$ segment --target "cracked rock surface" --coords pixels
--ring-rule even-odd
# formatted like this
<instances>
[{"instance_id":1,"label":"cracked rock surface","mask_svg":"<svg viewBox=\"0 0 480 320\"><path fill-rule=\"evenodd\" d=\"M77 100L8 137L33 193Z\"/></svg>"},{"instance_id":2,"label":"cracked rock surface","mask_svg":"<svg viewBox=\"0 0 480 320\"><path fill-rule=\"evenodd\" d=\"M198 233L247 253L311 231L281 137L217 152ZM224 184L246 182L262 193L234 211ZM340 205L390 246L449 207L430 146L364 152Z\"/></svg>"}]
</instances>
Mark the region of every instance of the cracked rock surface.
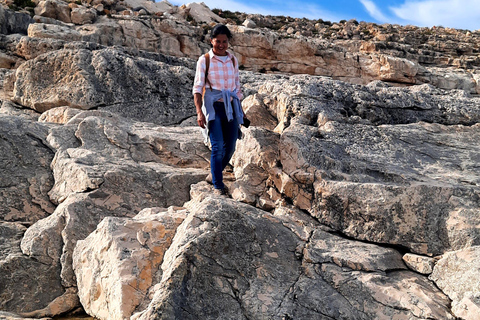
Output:
<instances>
[{"instance_id":1,"label":"cracked rock surface","mask_svg":"<svg viewBox=\"0 0 480 320\"><path fill-rule=\"evenodd\" d=\"M283 320L456 319L477 320L480 312L479 248L480 244L479 106L476 35L439 28L430 30L413 27L376 26L350 22L334 24L318 23L318 35L311 39L298 21L286 21L295 32L277 31L231 26L237 41L232 45L244 69L240 74L244 96L243 107L253 126L244 129L229 170L225 174L230 198L213 196L213 187L203 181L209 172L210 153L195 122L191 90L196 58L208 48L207 25L186 18L222 19L200 4L179 7L163 2L140 7L137 0L119 2L106 0L70 5L59 0L39 1L34 19L0 6L0 319L51 318L80 309L99 319L274 319ZM443 35L449 42L439 46L424 41ZM273 26L266 17L251 16L256 25ZM422 51L437 47L439 52Z\"/></svg>"}]
</instances>

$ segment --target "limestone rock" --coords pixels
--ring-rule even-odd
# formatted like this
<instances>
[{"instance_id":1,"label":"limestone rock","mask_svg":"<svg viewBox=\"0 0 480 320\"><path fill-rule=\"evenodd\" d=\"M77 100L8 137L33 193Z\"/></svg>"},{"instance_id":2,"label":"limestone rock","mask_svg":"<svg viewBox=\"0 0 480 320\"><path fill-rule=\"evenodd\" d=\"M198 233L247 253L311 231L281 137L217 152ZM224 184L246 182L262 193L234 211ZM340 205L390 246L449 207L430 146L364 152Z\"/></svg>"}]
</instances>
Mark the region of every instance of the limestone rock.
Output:
<instances>
[{"instance_id":1,"label":"limestone rock","mask_svg":"<svg viewBox=\"0 0 480 320\"><path fill-rule=\"evenodd\" d=\"M94 22L97 16L97 14L96 10L87 8L82 6L78 6L80 7L73 8L71 11L71 22L77 25L79 25L90 24Z\"/></svg>"},{"instance_id":2,"label":"limestone rock","mask_svg":"<svg viewBox=\"0 0 480 320\"><path fill-rule=\"evenodd\" d=\"M261 127L273 131L278 124L277 120L268 110L263 101L264 99L268 99L268 97L260 95L255 94L247 97L242 101L242 107L247 118L251 121L251 125Z\"/></svg>"},{"instance_id":3,"label":"limestone rock","mask_svg":"<svg viewBox=\"0 0 480 320\"><path fill-rule=\"evenodd\" d=\"M368 319L390 318L409 319L456 319L449 310L450 300L432 283L422 276L410 271L393 271L387 275L380 273L364 273L356 271L343 270L336 265L326 264L316 268L316 272L321 272L323 279L342 294L354 307L362 310ZM313 305L318 304L318 299ZM303 291L304 295L309 291Z\"/></svg>"},{"instance_id":4,"label":"limestone rock","mask_svg":"<svg viewBox=\"0 0 480 320\"><path fill-rule=\"evenodd\" d=\"M97 43L101 45L110 46L120 46L127 45L126 38L122 28L121 24L115 20L109 19L102 16L98 16L94 24L88 24L76 27L75 29L82 35L82 39L91 43ZM128 41L128 45L135 41L132 39ZM140 42L142 37L137 37Z\"/></svg>"},{"instance_id":5,"label":"limestone rock","mask_svg":"<svg viewBox=\"0 0 480 320\"><path fill-rule=\"evenodd\" d=\"M28 25L34 21L29 14L18 12L8 9L4 8L4 6L0 6L0 33L5 35L18 33L21 34L26 34L27 32Z\"/></svg>"},{"instance_id":6,"label":"limestone rock","mask_svg":"<svg viewBox=\"0 0 480 320\"><path fill-rule=\"evenodd\" d=\"M428 275L432 273L435 262L436 262L434 258L423 256L408 253L403 256L403 260L408 267L412 270L418 272L422 274Z\"/></svg>"},{"instance_id":7,"label":"limestone rock","mask_svg":"<svg viewBox=\"0 0 480 320\"><path fill-rule=\"evenodd\" d=\"M39 117L38 121L41 122L48 122L53 123L64 124L71 120L74 117L79 114L83 112L82 110L66 107L58 107L49 110L45 112Z\"/></svg>"},{"instance_id":8,"label":"limestone rock","mask_svg":"<svg viewBox=\"0 0 480 320\"><path fill-rule=\"evenodd\" d=\"M0 92L0 98L3 99L9 99L12 97L13 93L15 78L15 72L7 69L4 69L0 74L1 75L0 82L1 89Z\"/></svg>"},{"instance_id":9,"label":"limestone rock","mask_svg":"<svg viewBox=\"0 0 480 320\"><path fill-rule=\"evenodd\" d=\"M123 178L144 174L145 178L149 175L166 174L171 170L168 166L178 167L178 173L191 174L202 174L197 170L207 168L208 150L203 146L202 137L196 128L167 128L146 124L133 124L115 115L103 112L84 112L75 116L67 123L66 130L62 128L52 131L48 139L52 145L58 149L56 157L52 163L55 179L55 184L49 194L54 201L61 202L72 192L82 192L98 188L106 183L104 175L114 177L123 170L132 171ZM171 192L171 197L176 196L180 199L188 199L188 190L177 189L175 190L166 189L165 192ZM154 185L159 181L163 180L158 177L150 182ZM177 179L176 175L167 174L168 179ZM77 179L69 179L74 171ZM163 188L160 184L152 189Z\"/></svg>"},{"instance_id":10,"label":"limestone rock","mask_svg":"<svg viewBox=\"0 0 480 320\"><path fill-rule=\"evenodd\" d=\"M253 20L249 19L247 19L241 24L247 28L256 28L256 24Z\"/></svg>"},{"instance_id":11,"label":"limestone rock","mask_svg":"<svg viewBox=\"0 0 480 320\"><path fill-rule=\"evenodd\" d=\"M172 124L177 123L189 116L194 114L194 109L191 104L191 87L193 79L193 71L184 68L172 66L160 62L139 58L135 58L115 49L110 48L99 50L60 50L51 54L40 56L25 63L17 69L14 96L16 102L42 112L54 107L67 106L83 109L89 109L99 107L103 110L111 111L133 119L165 124ZM36 82L31 79L42 79Z\"/></svg>"},{"instance_id":12,"label":"limestone rock","mask_svg":"<svg viewBox=\"0 0 480 320\"><path fill-rule=\"evenodd\" d=\"M166 2L96 0L80 5L51 0L39 2L37 15L24 36L31 17L0 7L0 64L1 69L0 145L3 172L0 176L4 212L0 211L0 309L32 317L52 317L80 306L76 287L87 310L101 318L111 317L106 301L122 305L123 316L144 319L196 318L349 319L475 319L480 312L477 264L480 234L478 158L479 98L480 68L478 34L449 29L367 24L355 21L332 23L302 19L240 15L238 22L249 19L258 26L229 26L234 32L232 47L238 58L245 98L243 105L253 126L245 130L233 160L235 180L227 182L233 198L245 203L212 196L212 187L202 180L207 175L209 154L196 127L188 127L194 113L191 92L195 59L209 48L207 29L219 19L202 3L177 8ZM189 214L170 224L172 212L157 214L144 208L183 205L188 199ZM130 227L161 229L168 225L168 240L157 247L149 233L134 232ZM89 273L85 266L96 254L113 269L124 272ZM153 266L154 271L143 282L131 277L139 263ZM122 252L122 232L128 233L130 253ZM430 277L437 285L427 279L437 255L443 255ZM330 77L288 76L285 71ZM102 236L114 240L97 245L96 239ZM86 10L92 15L76 18L76 14ZM124 258L108 260L109 252ZM101 292L89 279L102 284ZM182 127L159 127L181 123ZM107 283L128 284L116 287Z\"/></svg>"},{"instance_id":13,"label":"limestone rock","mask_svg":"<svg viewBox=\"0 0 480 320\"><path fill-rule=\"evenodd\" d=\"M415 28L386 25L380 26L356 21L334 24L314 22L303 19L284 19L279 22L280 17L267 17L237 13L239 18L270 29L258 29L242 26L230 25L235 34L232 46L244 69L257 71L303 73L326 76L358 84L366 84L375 80L383 80L399 85L428 83L443 89L462 89L475 94L480 92L477 69L480 64L472 48L478 49L475 40L477 35L448 30ZM143 50L155 51L180 57L196 58L209 48L208 39L200 28L192 27L188 20L193 19L194 24L224 22L223 18L215 14L203 3L194 3L178 8L165 1L157 3L149 1L131 0L121 3L106 0L96 1L95 5L101 4L113 16L99 16L100 23L94 23L83 29L81 24L76 28L83 36L82 40L108 45L121 45ZM36 18L37 22L56 24L61 20L69 22L65 15L71 16L69 12L63 12L66 4L59 0L40 1L36 9L41 18ZM97 10L75 5L74 16L81 12L88 12L89 17L75 18L77 24L93 21ZM50 38L68 39L68 29L57 29L47 34ZM175 27L167 32L158 28L158 24L169 24ZM152 15L137 16L141 10ZM116 15L117 11L130 13L128 15ZM36 34L43 34L38 29Z\"/></svg>"},{"instance_id":14,"label":"limestone rock","mask_svg":"<svg viewBox=\"0 0 480 320\"><path fill-rule=\"evenodd\" d=\"M144 50L161 52L170 55L179 57L184 56L180 49L180 43L177 36L157 31L154 25L146 25L144 21L136 19L120 19L118 23L122 28L122 30L125 41L124 45Z\"/></svg>"},{"instance_id":15,"label":"limestone rock","mask_svg":"<svg viewBox=\"0 0 480 320\"><path fill-rule=\"evenodd\" d=\"M276 310L300 274L300 262L294 254L298 239L280 223L263 216L262 212L240 203L207 197L203 203L195 204L190 213L179 228L170 248L165 254L162 266L163 276L152 302L147 310L141 314L134 316L134 319L169 319L176 316L185 319L196 317L211 319L215 317L238 319L257 318L264 314L274 315Z\"/></svg>"},{"instance_id":16,"label":"limestone rock","mask_svg":"<svg viewBox=\"0 0 480 320\"><path fill-rule=\"evenodd\" d=\"M243 26L230 26L234 33L234 39L232 47L240 61L241 65L248 70L280 71L285 72L327 76L340 80L360 84L366 84L375 80L381 80L399 84L415 84L430 83L440 88L447 89L462 89L472 93L477 93L478 89L474 71L465 69L433 67L429 64L421 65L419 61L409 56L399 56L387 51L358 49L368 47L367 43L344 42L326 41L322 39L309 37L291 37L295 31L294 27L285 28L288 37L280 37L276 32L247 28Z\"/></svg>"},{"instance_id":17,"label":"limestone rock","mask_svg":"<svg viewBox=\"0 0 480 320\"><path fill-rule=\"evenodd\" d=\"M28 120L33 121L37 121L39 118L39 114L33 110L20 106L8 100L4 100L0 108L0 114L19 117Z\"/></svg>"},{"instance_id":18,"label":"limestone rock","mask_svg":"<svg viewBox=\"0 0 480 320\"><path fill-rule=\"evenodd\" d=\"M35 8L35 14L40 16L47 17L59 20L63 22L68 23L72 22L70 16L71 10L67 3L63 1L59 0L43 0L38 2L37 6Z\"/></svg>"},{"instance_id":19,"label":"limestone rock","mask_svg":"<svg viewBox=\"0 0 480 320\"><path fill-rule=\"evenodd\" d=\"M28 30L28 36L32 38L53 38L66 41L79 41L82 39L80 33L68 26L56 25L40 23L34 23L29 25Z\"/></svg>"},{"instance_id":20,"label":"limestone rock","mask_svg":"<svg viewBox=\"0 0 480 320\"><path fill-rule=\"evenodd\" d=\"M344 244L357 254L343 256L349 261L343 268L331 263L342 249L324 245L323 240L337 238L322 231L304 241L285 222L291 218L286 214L281 221L275 216L229 199L212 197L198 185L191 201L186 205L190 213L179 227L169 250L165 253L162 265L163 275L152 301L147 309L135 315L131 319L168 319L175 316L190 320L200 316L205 319L224 318L243 319L248 318L257 319L267 316L273 319L374 319L386 316L401 319L454 319L448 309L449 299L424 277L408 271L392 271L402 265L401 256L390 249L377 248L383 257L386 264L373 264L363 262L362 253L375 247L344 239ZM366 267L370 272L349 269L346 265ZM327 254L321 258L319 249ZM393 263L389 261L389 257L395 257ZM382 271L394 268L387 274Z\"/></svg>"},{"instance_id":21,"label":"limestone rock","mask_svg":"<svg viewBox=\"0 0 480 320\"><path fill-rule=\"evenodd\" d=\"M11 253L5 258L0 259L0 294L3 298L1 299L0 306L2 310L19 313L28 312L28 311L43 308L55 298L62 294L63 290L60 284L59 270L57 266L47 265L24 256L17 247L15 253Z\"/></svg>"},{"instance_id":22,"label":"limestone rock","mask_svg":"<svg viewBox=\"0 0 480 320\"><path fill-rule=\"evenodd\" d=\"M23 316L17 314L6 312L0 311L0 317L2 317L2 319L9 320L25 320L36 319L34 318L27 318Z\"/></svg>"},{"instance_id":23,"label":"limestone rock","mask_svg":"<svg viewBox=\"0 0 480 320\"><path fill-rule=\"evenodd\" d=\"M5 69L14 69L17 65L19 61L19 60L17 57L11 56L2 52L0 52L0 68Z\"/></svg>"},{"instance_id":24,"label":"limestone rock","mask_svg":"<svg viewBox=\"0 0 480 320\"><path fill-rule=\"evenodd\" d=\"M50 200L47 193L53 187L53 177L50 167L54 154L46 140L48 128L30 120L14 116L0 115L0 147L2 151L0 156L1 168L0 174L1 180L0 197L2 205L0 207L0 219L4 221L19 222L31 224L47 216L53 212L55 207Z\"/></svg>"},{"instance_id":25,"label":"limestone rock","mask_svg":"<svg viewBox=\"0 0 480 320\"><path fill-rule=\"evenodd\" d=\"M105 217L133 217L144 208L155 207L166 207L187 201L189 197L189 186L205 178L208 165L207 159L208 150L203 144L203 138L196 128L164 128L145 123L136 123L105 112L93 111L85 111L71 118L64 126L57 126L52 129L48 138L49 143L57 150L52 166L55 178L55 184L50 193L50 197L59 205L53 214L31 226L26 232L21 245L23 253L29 257L46 265L59 265L62 284L57 290L76 286L76 281L72 266L72 255L77 241L85 239Z\"/></svg>"},{"instance_id":26,"label":"limestone rock","mask_svg":"<svg viewBox=\"0 0 480 320\"><path fill-rule=\"evenodd\" d=\"M97 229L84 240L78 242L73 255L73 264L76 275L79 292L80 300L87 313L101 319L128 319L136 309L147 306L153 292L149 292L161 277L161 271L160 267L165 252L169 247L178 226L185 218L185 211L162 211L158 208L151 210L148 215L145 209L132 219L126 218L106 218L98 225Z\"/></svg>"},{"instance_id":27,"label":"limestone rock","mask_svg":"<svg viewBox=\"0 0 480 320\"><path fill-rule=\"evenodd\" d=\"M271 81L260 87L259 94L269 95L269 100L265 104L269 112L277 117L279 125L275 129L281 136L254 128L244 131L245 137L239 144L234 158L236 181L233 195L236 199L261 206L270 199L275 202L279 193L299 208L308 211L323 223L357 239L405 246L414 252L426 255L437 255L450 250L478 244L478 218L475 213L478 194L478 179L471 156L477 152L475 146L477 126L450 126L459 123L477 123L477 116L473 104L476 98L466 98L461 92L447 97L427 86L410 89L394 89L375 87L355 87L343 84L338 91L335 87L338 83L318 78L309 84L302 82L307 79L291 77L290 81L278 80L278 87ZM411 123L421 120L446 124Z\"/></svg>"},{"instance_id":28,"label":"limestone rock","mask_svg":"<svg viewBox=\"0 0 480 320\"><path fill-rule=\"evenodd\" d=\"M467 249L446 253L437 263L434 268L433 272L430 277L438 286L443 291L453 300L452 305L452 310L457 317L464 319L475 319L478 315L480 308L480 267L478 261L480 261L480 247L476 246Z\"/></svg>"},{"instance_id":29,"label":"limestone rock","mask_svg":"<svg viewBox=\"0 0 480 320\"><path fill-rule=\"evenodd\" d=\"M55 51L64 47L65 41L58 39L43 38L47 34L43 31L48 31L47 27L43 28L44 25L36 24L31 24L31 32L34 33L41 32L39 36L31 37L22 37L18 42L15 49L15 53L19 56L23 57L26 60L30 60L40 55L51 51ZM74 34L74 40L76 35ZM52 33L48 33L49 35Z\"/></svg>"},{"instance_id":30,"label":"limestone rock","mask_svg":"<svg viewBox=\"0 0 480 320\"><path fill-rule=\"evenodd\" d=\"M13 222L8 222L0 221L0 260L4 260L8 255L13 253L17 253L20 242L26 229L23 225Z\"/></svg>"},{"instance_id":31,"label":"limestone rock","mask_svg":"<svg viewBox=\"0 0 480 320\"><path fill-rule=\"evenodd\" d=\"M66 292L52 301L44 308L40 309L30 312L23 312L20 314L24 317L31 317L35 318L52 317L61 314L67 313L73 310L79 306L79 299L77 293L76 288L71 287L66 289Z\"/></svg>"},{"instance_id":32,"label":"limestone rock","mask_svg":"<svg viewBox=\"0 0 480 320\"><path fill-rule=\"evenodd\" d=\"M190 11L188 11L190 16L197 22L202 23L209 23L213 22L220 23L224 23L225 20L217 15L211 11L205 3L201 2L202 3L191 2L186 5L186 8Z\"/></svg>"},{"instance_id":33,"label":"limestone rock","mask_svg":"<svg viewBox=\"0 0 480 320\"><path fill-rule=\"evenodd\" d=\"M374 271L385 271L406 269L405 265L402 261L402 257L399 252L393 249L383 248L373 244L364 243L357 241L347 240L319 230L314 231L310 240L311 243L307 244L304 255L305 259L308 263L334 263L341 267L347 267L353 270Z\"/></svg>"},{"instance_id":34,"label":"limestone rock","mask_svg":"<svg viewBox=\"0 0 480 320\"><path fill-rule=\"evenodd\" d=\"M153 14L167 12L173 9L173 5L169 3L169 2L165 0L157 2L145 0L125 0L124 2L128 7L133 8L143 7L149 12Z\"/></svg>"},{"instance_id":35,"label":"limestone rock","mask_svg":"<svg viewBox=\"0 0 480 320\"><path fill-rule=\"evenodd\" d=\"M272 199L274 201L280 200L272 196L274 190L268 189L267 180L270 177L268 172L269 168L275 167L279 154L278 145L280 136L265 129L255 128L243 129L244 136L237 146L233 160L234 170L236 179L232 196L236 200L252 204L261 203L261 199Z\"/></svg>"}]
</instances>

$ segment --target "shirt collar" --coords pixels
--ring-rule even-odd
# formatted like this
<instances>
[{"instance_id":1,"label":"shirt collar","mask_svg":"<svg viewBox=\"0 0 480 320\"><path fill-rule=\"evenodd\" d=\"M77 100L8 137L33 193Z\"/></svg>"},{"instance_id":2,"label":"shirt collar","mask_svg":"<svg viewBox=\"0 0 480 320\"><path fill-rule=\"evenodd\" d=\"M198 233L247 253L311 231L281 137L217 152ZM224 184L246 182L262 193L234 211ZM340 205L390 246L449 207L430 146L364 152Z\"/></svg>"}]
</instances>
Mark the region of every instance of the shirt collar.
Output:
<instances>
[{"instance_id":1,"label":"shirt collar","mask_svg":"<svg viewBox=\"0 0 480 320\"><path fill-rule=\"evenodd\" d=\"M210 48L209 54L212 58L217 57L221 57L216 55L215 55L212 48L211 50ZM231 61L232 58L230 52L227 51L227 58L228 56ZM218 58L216 59L220 60L222 59Z\"/></svg>"}]
</instances>

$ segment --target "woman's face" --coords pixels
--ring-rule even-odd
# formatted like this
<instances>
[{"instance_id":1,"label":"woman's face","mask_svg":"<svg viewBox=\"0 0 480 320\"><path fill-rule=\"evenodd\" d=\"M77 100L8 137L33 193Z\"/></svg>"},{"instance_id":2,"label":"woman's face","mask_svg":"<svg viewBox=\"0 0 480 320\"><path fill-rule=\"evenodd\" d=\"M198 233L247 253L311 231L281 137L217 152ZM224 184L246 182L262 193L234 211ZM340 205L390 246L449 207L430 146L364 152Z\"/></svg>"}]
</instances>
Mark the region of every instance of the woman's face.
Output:
<instances>
[{"instance_id":1,"label":"woman's face","mask_svg":"<svg viewBox=\"0 0 480 320\"><path fill-rule=\"evenodd\" d=\"M226 35L224 34L220 34L215 37L216 38L211 39L211 43L213 47L213 51L215 55L222 56L228 55L227 54L226 50L228 49L228 39Z\"/></svg>"}]
</instances>

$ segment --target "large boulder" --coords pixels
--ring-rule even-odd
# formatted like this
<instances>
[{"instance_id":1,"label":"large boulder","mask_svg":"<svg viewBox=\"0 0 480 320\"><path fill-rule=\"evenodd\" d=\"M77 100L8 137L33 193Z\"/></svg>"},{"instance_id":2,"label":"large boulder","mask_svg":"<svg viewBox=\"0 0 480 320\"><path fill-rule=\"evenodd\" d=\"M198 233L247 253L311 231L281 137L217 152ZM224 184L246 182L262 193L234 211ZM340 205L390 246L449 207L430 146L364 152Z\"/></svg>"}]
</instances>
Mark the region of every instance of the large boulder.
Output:
<instances>
[{"instance_id":1,"label":"large boulder","mask_svg":"<svg viewBox=\"0 0 480 320\"><path fill-rule=\"evenodd\" d=\"M114 112L132 119L164 124L176 124L193 115L195 111L192 106L191 89L193 81L193 71L188 69L148 59L136 58L116 49L110 48L98 50L61 50L40 56L23 64L17 69L14 96L14 100L20 104L42 112L54 107L67 106L83 109L99 108L103 110Z\"/></svg>"},{"instance_id":2,"label":"large boulder","mask_svg":"<svg viewBox=\"0 0 480 320\"><path fill-rule=\"evenodd\" d=\"M124 3L129 7L133 9L141 8L145 8L149 13L154 14L162 14L166 12L168 12L174 9L174 6L170 3L168 1L164 0L157 2L145 0L125 0Z\"/></svg>"},{"instance_id":3,"label":"large boulder","mask_svg":"<svg viewBox=\"0 0 480 320\"><path fill-rule=\"evenodd\" d=\"M31 259L23 255L20 249L20 242L26 229L21 223L5 222L0 220L0 295L2 298L0 301L0 309L16 312L23 312L43 308L54 298L62 294L60 283L59 270L57 267ZM0 317L1 319L3 315L0 311Z\"/></svg>"},{"instance_id":4,"label":"large boulder","mask_svg":"<svg viewBox=\"0 0 480 320\"><path fill-rule=\"evenodd\" d=\"M225 19L222 18L216 14L212 12L206 4L202 2L200 3L193 2L187 4L185 10L187 14L194 20L199 23L224 23Z\"/></svg>"},{"instance_id":5,"label":"large boulder","mask_svg":"<svg viewBox=\"0 0 480 320\"><path fill-rule=\"evenodd\" d=\"M91 8L87 8L83 6L79 6L74 8L71 10L71 22L77 25L79 25L90 24L94 22L97 17L97 12L95 9Z\"/></svg>"},{"instance_id":6,"label":"large boulder","mask_svg":"<svg viewBox=\"0 0 480 320\"><path fill-rule=\"evenodd\" d=\"M199 41L203 36L200 30L193 29L170 19L162 19L142 18L134 16L115 15L115 20L104 16L96 16L95 10L82 7L72 9L72 20L77 25L63 23L51 18L36 16L36 23L32 23L27 30L30 38L54 39L71 42L76 41L83 41L92 46L93 43L106 46L121 46L138 50L143 50L165 54L175 57L187 57L195 59L208 49L209 45ZM41 48L38 55L48 48ZM141 55L138 51L135 55Z\"/></svg>"},{"instance_id":7,"label":"large boulder","mask_svg":"<svg viewBox=\"0 0 480 320\"><path fill-rule=\"evenodd\" d=\"M62 21L63 22L68 23L72 22L71 17L71 9L67 3L63 1L59 0L43 0L39 1L35 8L35 14L39 16L51 18Z\"/></svg>"},{"instance_id":8,"label":"large boulder","mask_svg":"<svg viewBox=\"0 0 480 320\"><path fill-rule=\"evenodd\" d=\"M73 255L73 265L76 276L80 300L87 313L99 319L128 319L136 310L146 308L155 290L155 285L161 277L161 271L160 267L165 252L169 248L178 226L185 219L186 210L176 210L172 208L168 211L155 208L142 210L135 218L106 218L98 225L97 229L84 240L78 242Z\"/></svg>"},{"instance_id":9,"label":"large boulder","mask_svg":"<svg viewBox=\"0 0 480 320\"><path fill-rule=\"evenodd\" d=\"M430 277L438 286L443 291L453 300L452 305L452 310L455 315L461 319L472 320L478 317L480 310L480 247L476 246L467 249L446 253L437 263L434 268L433 272Z\"/></svg>"},{"instance_id":10,"label":"large boulder","mask_svg":"<svg viewBox=\"0 0 480 320\"><path fill-rule=\"evenodd\" d=\"M4 115L0 114L0 184L0 220L15 222L21 222L29 225L49 215L55 210L55 206L50 200L48 194L54 183L50 164L54 156L54 152L47 143L48 126L40 124L34 121L15 116Z\"/></svg>"},{"instance_id":11,"label":"large boulder","mask_svg":"<svg viewBox=\"0 0 480 320\"><path fill-rule=\"evenodd\" d=\"M82 38L81 34L73 28L69 26L41 23L31 23L28 28L28 36L31 38L52 38L60 40L69 41L80 41Z\"/></svg>"},{"instance_id":12,"label":"large boulder","mask_svg":"<svg viewBox=\"0 0 480 320\"><path fill-rule=\"evenodd\" d=\"M253 29L242 26L228 25L234 33L232 47L242 66L248 70L260 71L277 71L300 74L306 74L332 77L334 79L365 85L374 80L381 80L402 85L428 83L443 89L462 89L474 94L479 90L476 79L476 71L465 68L454 68L435 67L428 64L422 66L417 60L410 56L399 56L389 52L363 50L359 49L372 43L349 41L328 41L320 37L282 36L277 32L263 29Z\"/></svg>"},{"instance_id":13,"label":"large boulder","mask_svg":"<svg viewBox=\"0 0 480 320\"><path fill-rule=\"evenodd\" d=\"M403 246L414 252L426 255L438 255L450 250L478 244L480 232L477 211L479 177L474 168L478 150L472 147L478 138L478 123L472 126L452 125L461 123L472 124L478 122L478 114L474 108L477 98L470 99L460 92L448 96L427 86L410 89L390 88L373 84L369 87L352 86L319 78L293 77L288 80L267 81L258 93L269 112L277 117L278 124L274 132L256 128L244 130L246 136L239 144L234 163L237 180L233 194L235 198L267 209L284 199L309 212L323 223L357 239ZM433 124L418 121L438 122Z\"/></svg>"},{"instance_id":14,"label":"large boulder","mask_svg":"<svg viewBox=\"0 0 480 320\"><path fill-rule=\"evenodd\" d=\"M21 12L17 12L6 8L2 5L0 8L0 34L8 35L9 34L27 34L27 29L30 23L33 23L33 19L29 16L31 15Z\"/></svg>"},{"instance_id":15,"label":"large boulder","mask_svg":"<svg viewBox=\"0 0 480 320\"><path fill-rule=\"evenodd\" d=\"M181 128L160 127L150 124L129 121L113 114L97 111L84 111L75 115L68 115L68 108L61 108L65 113L64 117L56 116L55 118L68 120L66 124L53 127L47 141L57 151L52 166L55 178L55 184L50 192L51 199L59 205L53 214L31 226L26 232L22 240L21 247L24 254L31 259L57 268L56 274L61 280L61 284L57 283L56 293L63 291L68 297L72 293L65 288L76 288L76 280L72 265L72 255L77 241L85 239L105 217L133 217L144 208L155 207L167 207L188 201L190 185L204 179L206 175L208 149L203 144L203 138L196 128L187 127ZM64 298L56 301L64 306L66 299L71 309L75 307L74 300ZM39 316L48 316L47 310L28 310ZM59 294L50 296L52 302ZM45 116L42 121L53 119Z\"/></svg>"},{"instance_id":16,"label":"large boulder","mask_svg":"<svg viewBox=\"0 0 480 320\"><path fill-rule=\"evenodd\" d=\"M405 267L398 252L346 239L315 228L306 215L302 218L298 215L273 215L244 204L228 199L211 197L206 184L197 184L192 191L193 200L187 204L190 213L178 228L171 246L165 254L162 266L162 277L152 301L146 310L134 315L132 319L169 319L173 318L192 319L216 319L220 318L249 319L271 318L276 319L371 319L385 317L403 319L454 319L448 309L449 299L424 277L409 271L401 271ZM298 228L300 224L304 225L307 237L303 237Z\"/></svg>"}]
</instances>

